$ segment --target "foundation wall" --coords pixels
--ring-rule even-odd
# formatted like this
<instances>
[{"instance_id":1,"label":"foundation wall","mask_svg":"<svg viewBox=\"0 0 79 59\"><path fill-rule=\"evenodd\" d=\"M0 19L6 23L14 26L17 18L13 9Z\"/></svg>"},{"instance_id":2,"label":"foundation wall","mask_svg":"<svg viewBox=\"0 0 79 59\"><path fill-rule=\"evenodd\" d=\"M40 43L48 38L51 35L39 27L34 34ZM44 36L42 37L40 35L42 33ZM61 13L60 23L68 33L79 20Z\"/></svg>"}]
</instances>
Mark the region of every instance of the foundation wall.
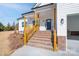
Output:
<instances>
[{"instance_id":1,"label":"foundation wall","mask_svg":"<svg viewBox=\"0 0 79 59\"><path fill-rule=\"evenodd\" d=\"M58 49L61 50L66 50L66 37L64 36L58 36Z\"/></svg>"}]
</instances>

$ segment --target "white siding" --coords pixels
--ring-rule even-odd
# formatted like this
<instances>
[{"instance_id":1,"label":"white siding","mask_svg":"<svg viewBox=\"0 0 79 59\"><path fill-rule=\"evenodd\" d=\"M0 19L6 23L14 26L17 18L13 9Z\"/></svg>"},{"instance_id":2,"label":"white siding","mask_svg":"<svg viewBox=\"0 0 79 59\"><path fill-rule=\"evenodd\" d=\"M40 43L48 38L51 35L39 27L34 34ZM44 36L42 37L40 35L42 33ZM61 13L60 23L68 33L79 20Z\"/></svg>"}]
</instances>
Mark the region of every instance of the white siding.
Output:
<instances>
[{"instance_id":1,"label":"white siding","mask_svg":"<svg viewBox=\"0 0 79 59\"><path fill-rule=\"evenodd\" d=\"M34 10L35 12L39 13L40 19L39 17L40 22L40 26L39 30L41 31L43 31L41 30L46 31L46 25L45 27L46 19L52 19L52 22L53 23L54 15L54 9L55 5L50 5L52 6L48 6ZM52 29L53 28L53 24L52 25Z\"/></svg>"},{"instance_id":2,"label":"white siding","mask_svg":"<svg viewBox=\"0 0 79 59\"><path fill-rule=\"evenodd\" d=\"M23 18L22 20L21 18L19 21L19 32L23 32L24 31L24 27L22 27L22 22L24 22Z\"/></svg>"},{"instance_id":3,"label":"white siding","mask_svg":"<svg viewBox=\"0 0 79 59\"><path fill-rule=\"evenodd\" d=\"M73 4L69 3L70 4L64 3L58 3L57 6L57 35L60 36L67 36L67 15L70 14L79 13L79 4L75 4L71 3ZM64 24L62 25L61 26L60 21L63 17L64 21Z\"/></svg>"},{"instance_id":4,"label":"white siding","mask_svg":"<svg viewBox=\"0 0 79 59\"><path fill-rule=\"evenodd\" d=\"M45 27L46 23L46 19L50 19L53 20L53 13L51 12L53 12L52 8L49 8L49 10L40 11L39 13L40 15L40 20L39 18L40 22L40 30L46 30L46 25Z\"/></svg>"}]
</instances>

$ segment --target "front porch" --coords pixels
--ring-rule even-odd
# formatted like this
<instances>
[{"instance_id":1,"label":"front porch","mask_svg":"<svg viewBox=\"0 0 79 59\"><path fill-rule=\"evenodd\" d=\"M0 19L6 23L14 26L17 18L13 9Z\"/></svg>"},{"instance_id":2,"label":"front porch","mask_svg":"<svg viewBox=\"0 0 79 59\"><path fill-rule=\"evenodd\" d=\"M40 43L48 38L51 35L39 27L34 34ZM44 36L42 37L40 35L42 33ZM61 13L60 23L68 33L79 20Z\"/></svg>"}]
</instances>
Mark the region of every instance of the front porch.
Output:
<instances>
[{"instance_id":1,"label":"front porch","mask_svg":"<svg viewBox=\"0 0 79 59\"><path fill-rule=\"evenodd\" d=\"M24 45L29 45L37 47L41 47L44 48L45 46L46 49L55 50L56 52L57 48L57 42L56 27L56 4L50 4L43 7L35 8L33 8L34 12L32 13L29 12L28 14L26 13L21 15L25 18L23 18L24 20ZM32 26L31 30L30 28L28 33L27 29L29 28L27 28L29 20L31 22ZM27 21L27 25L26 22L25 21ZM37 36L34 36L35 35Z\"/></svg>"}]
</instances>

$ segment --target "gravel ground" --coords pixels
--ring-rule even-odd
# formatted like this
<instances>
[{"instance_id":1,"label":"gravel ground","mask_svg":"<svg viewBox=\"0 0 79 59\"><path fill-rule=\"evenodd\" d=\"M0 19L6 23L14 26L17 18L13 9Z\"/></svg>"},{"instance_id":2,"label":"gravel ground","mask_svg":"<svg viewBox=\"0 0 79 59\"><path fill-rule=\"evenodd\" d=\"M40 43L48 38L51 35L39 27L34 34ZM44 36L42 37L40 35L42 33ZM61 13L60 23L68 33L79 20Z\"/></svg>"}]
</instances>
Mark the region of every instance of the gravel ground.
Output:
<instances>
[{"instance_id":1,"label":"gravel ground","mask_svg":"<svg viewBox=\"0 0 79 59\"><path fill-rule=\"evenodd\" d=\"M15 51L12 55L11 53L11 56L78 56L79 54L79 41L75 40L68 40L67 44L68 42L68 46L67 49L68 47L67 51L56 51L56 52L43 49L39 48L32 47L28 46L24 46Z\"/></svg>"}]
</instances>

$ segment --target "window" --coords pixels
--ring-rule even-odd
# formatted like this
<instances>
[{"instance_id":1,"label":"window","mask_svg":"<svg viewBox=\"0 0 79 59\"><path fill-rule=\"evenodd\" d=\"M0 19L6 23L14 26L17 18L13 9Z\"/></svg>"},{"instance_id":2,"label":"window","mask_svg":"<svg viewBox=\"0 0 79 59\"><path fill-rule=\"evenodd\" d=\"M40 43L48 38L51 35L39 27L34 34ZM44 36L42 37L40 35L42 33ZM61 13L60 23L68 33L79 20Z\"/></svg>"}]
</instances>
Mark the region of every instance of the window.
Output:
<instances>
[{"instance_id":1,"label":"window","mask_svg":"<svg viewBox=\"0 0 79 59\"><path fill-rule=\"evenodd\" d=\"M24 27L24 22L22 22L22 27ZM27 22L26 21L26 23L27 23Z\"/></svg>"},{"instance_id":2,"label":"window","mask_svg":"<svg viewBox=\"0 0 79 59\"><path fill-rule=\"evenodd\" d=\"M33 22L33 25L35 25L35 19Z\"/></svg>"},{"instance_id":3,"label":"window","mask_svg":"<svg viewBox=\"0 0 79 59\"><path fill-rule=\"evenodd\" d=\"M22 22L22 27L24 27L24 22Z\"/></svg>"}]
</instances>

